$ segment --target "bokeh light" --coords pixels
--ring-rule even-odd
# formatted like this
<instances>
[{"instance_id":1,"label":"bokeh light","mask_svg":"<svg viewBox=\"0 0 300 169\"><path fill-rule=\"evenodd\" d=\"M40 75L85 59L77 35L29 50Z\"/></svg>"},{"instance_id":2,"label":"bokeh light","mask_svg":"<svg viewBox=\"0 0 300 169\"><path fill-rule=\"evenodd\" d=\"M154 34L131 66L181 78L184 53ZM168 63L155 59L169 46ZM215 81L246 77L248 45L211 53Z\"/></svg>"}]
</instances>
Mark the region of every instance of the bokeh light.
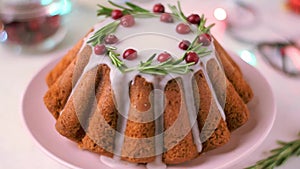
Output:
<instances>
[{"instance_id":1,"label":"bokeh light","mask_svg":"<svg viewBox=\"0 0 300 169\"><path fill-rule=\"evenodd\" d=\"M255 55L251 52L247 50L244 50L240 52L240 55L241 59L242 59L249 64L253 66L256 66L257 65L257 61Z\"/></svg>"},{"instance_id":2,"label":"bokeh light","mask_svg":"<svg viewBox=\"0 0 300 169\"><path fill-rule=\"evenodd\" d=\"M225 10L222 8L216 8L214 11L214 16L217 20L222 21L226 19L227 18L227 14Z\"/></svg>"}]
</instances>

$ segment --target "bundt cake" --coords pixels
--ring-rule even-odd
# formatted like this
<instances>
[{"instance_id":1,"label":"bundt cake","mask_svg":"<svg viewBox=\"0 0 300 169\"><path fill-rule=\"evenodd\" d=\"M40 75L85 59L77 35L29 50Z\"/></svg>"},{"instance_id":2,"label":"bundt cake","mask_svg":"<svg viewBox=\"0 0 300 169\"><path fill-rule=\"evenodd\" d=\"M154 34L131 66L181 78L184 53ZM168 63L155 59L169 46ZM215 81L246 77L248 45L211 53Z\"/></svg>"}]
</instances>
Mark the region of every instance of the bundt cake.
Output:
<instances>
[{"instance_id":1,"label":"bundt cake","mask_svg":"<svg viewBox=\"0 0 300 169\"><path fill-rule=\"evenodd\" d=\"M140 163L147 164L148 168L159 165L182 163L194 159L203 153L221 146L229 141L231 132L246 123L249 117L249 111L246 105L253 96L252 90L243 77L241 70L210 32L212 25L206 26L206 17L195 14L186 17L181 10L180 5L176 6L169 5L171 13L166 13L163 4L156 4L152 12L128 2L125 7L109 2L120 9L112 9L100 5L99 14L112 16L95 25L93 29L68 52L47 76L46 81L49 87L44 97L44 103L56 120L55 128L63 136L77 143L80 148L100 154L103 161L108 157L133 163Z\"/></svg>"}]
</instances>

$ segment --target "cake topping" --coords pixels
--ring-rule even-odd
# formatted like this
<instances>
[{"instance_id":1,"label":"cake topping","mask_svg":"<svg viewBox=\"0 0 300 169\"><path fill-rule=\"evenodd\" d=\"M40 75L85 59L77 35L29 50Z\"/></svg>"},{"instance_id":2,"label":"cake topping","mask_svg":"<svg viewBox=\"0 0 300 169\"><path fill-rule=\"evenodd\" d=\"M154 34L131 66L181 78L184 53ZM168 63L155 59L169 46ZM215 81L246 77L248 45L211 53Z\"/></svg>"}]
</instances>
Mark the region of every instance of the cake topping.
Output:
<instances>
[{"instance_id":1,"label":"cake topping","mask_svg":"<svg viewBox=\"0 0 300 169\"><path fill-rule=\"evenodd\" d=\"M172 56L168 53L166 52L162 52L164 53L159 54L157 58L158 61L160 62L164 62L170 59L171 57Z\"/></svg>"},{"instance_id":2,"label":"cake topping","mask_svg":"<svg viewBox=\"0 0 300 169\"><path fill-rule=\"evenodd\" d=\"M168 23L172 23L174 21L172 15L169 13L163 13L162 15L161 13L160 20L160 21Z\"/></svg>"},{"instance_id":3,"label":"cake topping","mask_svg":"<svg viewBox=\"0 0 300 169\"><path fill-rule=\"evenodd\" d=\"M111 13L111 17L116 20L122 17L123 15L122 11L117 9L113 10Z\"/></svg>"},{"instance_id":4,"label":"cake topping","mask_svg":"<svg viewBox=\"0 0 300 169\"><path fill-rule=\"evenodd\" d=\"M88 43L95 47L95 46L104 42L115 46L106 47L109 58L112 64L118 68L122 73L126 73L135 71L146 74L159 75L166 75L170 73L177 74L185 74L193 71L195 68L190 66L197 64L201 57L208 55L212 52L210 47L211 39L209 32L213 24L206 27L206 19L203 15L200 17L196 14L192 14L187 18L182 11L179 1L177 6L167 5L172 13L158 13L163 11L160 9L163 4L156 4L154 7L157 12L153 13L147 10L129 2L126 2L124 6L119 5L109 1L111 5L118 8L124 16L117 20L111 21L106 25L96 29L96 31L92 33L92 35L87 42ZM153 50L153 52L148 52L146 55L141 53L140 52L145 50L143 47L139 53L140 57L138 58L135 50L131 49L127 49L122 46L123 43L115 43L125 41L128 39L134 38L138 36L160 36L162 35L159 30L154 30L147 28L142 29L144 21L153 17L158 18L163 22L175 22L177 31L165 33L165 38L171 38L176 36L176 39L184 37L184 39L189 39L178 43L178 47L183 50L187 50L183 53L177 53L176 55L172 55L174 59L171 59L171 54L162 53L162 51ZM115 9L110 8L99 5L98 15L111 16L111 14ZM123 28L122 27L131 28L127 30L129 34L125 34L120 37L119 36ZM140 22L138 28L134 28L135 22ZM137 60L134 62L126 62L126 60ZM153 62L154 58L157 58L158 62ZM121 52L123 57L124 58L119 58ZM144 57L150 56L151 56L148 60ZM140 32L136 32L136 30L143 30ZM120 44L122 49L118 49ZM95 51L100 49L94 49Z\"/></svg>"},{"instance_id":5,"label":"cake topping","mask_svg":"<svg viewBox=\"0 0 300 169\"><path fill-rule=\"evenodd\" d=\"M153 8L153 12L158 13L164 13L165 11L165 10L164 6L160 3L159 4L155 4Z\"/></svg>"},{"instance_id":6,"label":"cake topping","mask_svg":"<svg viewBox=\"0 0 300 169\"><path fill-rule=\"evenodd\" d=\"M177 25L176 29L177 33L182 34L189 34L187 33L191 32L190 26L184 23L181 23Z\"/></svg>"},{"instance_id":7,"label":"cake topping","mask_svg":"<svg viewBox=\"0 0 300 169\"><path fill-rule=\"evenodd\" d=\"M126 50L125 50L123 54L123 58L127 60L133 60L137 58L137 51L133 49L128 49Z\"/></svg>"},{"instance_id":8,"label":"cake topping","mask_svg":"<svg viewBox=\"0 0 300 169\"><path fill-rule=\"evenodd\" d=\"M200 16L197 14L191 14L191 15L187 17L187 20L192 24L194 24L199 25L201 20Z\"/></svg>"},{"instance_id":9,"label":"cake topping","mask_svg":"<svg viewBox=\"0 0 300 169\"><path fill-rule=\"evenodd\" d=\"M115 3L109 0L108 2L113 6L118 8L120 9L114 9L106 7L102 5L97 5L101 8L97 11L97 15L100 16L104 16L111 17L114 19L118 19L122 17L123 15L130 14L146 14L153 15L150 11L140 7L134 4L129 2L125 2L125 5L127 6L122 6Z\"/></svg>"},{"instance_id":10,"label":"cake topping","mask_svg":"<svg viewBox=\"0 0 300 169\"><path fill-rule=\"evenodd\" d=\"M94 47L94 51L96 55L102 55L106 53L106 49L105 45L101 44L99 44Z\"/></svg>"},{"instance_id":11,"label":"cake topping","mask_svg":"<svg viewBox=\"0 0 300 169\"><path fill-rule=\"evenodd\" d=\"M198 36L198 43L200 43L204 46L209 46L211 44L211 40L212 40L210 35L206 33L204 33Z\"/></svg>"},{"instance_id":12,"label":"cake topping","mask_svg":"<svg viewBox=\"0 0 300 169\"><path fill-rule=\"evenodd\" d=\"M120 24L125 27L132 27L135 23L134 17L132 15L128 14L124 16L123 16L120 21Z\"/></svg>"},{"instance_id":13,"label":"cake topping","mask_svg":"<svg viewBox=\"0 0 300 169\"><path fill-rule=\"evenodd\" d=\"M186 54L185 61L188 63L196 63L194 64L198 63L199 59L199 56L197 55L198 54L192 51L187 53Z\"/></svg>"},{"instance_id":14,"label":"cake topping","mask_svg":"<svg viewBox=\"0 0 300 169\"><path fill-rule=\"evenodd\" d=\"M118 38L113 34L108 34L107 37L106 35L104 40L106 44L114 44L118 42Z\"/></svg>"},{"instance_id":15,"label":"cake topping","mask_svg":"<svg viewBox=\"0 0 300 169\"><path fill-rule=\"evenodd\" d=\"M187 50L191 44L188 40L183 40L179 43L178 47L183 50Z\"/></svg>"}]
</instances>

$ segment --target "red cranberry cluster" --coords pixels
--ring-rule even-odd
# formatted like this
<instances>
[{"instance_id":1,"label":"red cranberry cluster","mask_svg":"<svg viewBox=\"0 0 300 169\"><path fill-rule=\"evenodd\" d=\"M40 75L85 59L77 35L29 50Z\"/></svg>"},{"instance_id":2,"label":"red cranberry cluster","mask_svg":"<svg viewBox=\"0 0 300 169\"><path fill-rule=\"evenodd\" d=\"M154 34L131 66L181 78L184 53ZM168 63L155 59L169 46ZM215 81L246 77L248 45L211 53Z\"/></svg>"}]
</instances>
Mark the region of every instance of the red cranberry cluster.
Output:
<instances>
[{"instance_id":1,"label":"red cranberry cluster","mask_svg":"<svg viewBox=\"0 0 300 169\"><path fill-rule=\"evenodd\" d=\"M28 19L27 20L15 21L8 23L4 23L5 25L5 31L7 32L8 36L8 42L15 43L15 44L32 45L37 44L41 42L57 32L60 26L61 22L61 18L58 14L54 16L46 16Z\"/></svg>"},{"instance_id":2,"label":"red cranberry cluster","mask_svg":"<svg viewBox=\"0 0 300 169\"><path fill-rule=\"evenodd\" d=\"M293 11L296 13L300 14L300 1L298 0L288 0L287 6Z\"/></svg>"}]
</instances>

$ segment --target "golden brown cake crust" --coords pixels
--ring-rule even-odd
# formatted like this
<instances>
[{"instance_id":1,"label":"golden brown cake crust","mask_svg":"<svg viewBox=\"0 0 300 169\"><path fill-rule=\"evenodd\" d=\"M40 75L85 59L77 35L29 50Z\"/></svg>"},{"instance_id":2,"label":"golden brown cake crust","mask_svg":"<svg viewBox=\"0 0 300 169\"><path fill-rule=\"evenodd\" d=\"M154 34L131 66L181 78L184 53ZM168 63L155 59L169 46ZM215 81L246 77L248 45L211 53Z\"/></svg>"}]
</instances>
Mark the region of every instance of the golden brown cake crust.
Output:
<instances>
[{"instance_id":1,"label":"golden brown cake crust","mask_svg":"<svg viewBox=\"0 0 300 169\"><path fill-rule=\"evenodd\" d=\"M213 40L216 51L217 54L221 61L226 75L229 80L233 85L235 89L239 94L244 101L246 103L247 103L252 99L254 95L252 90L248 83L244 79L241 71L237 64L233 61L229 55L225 50L219 43L216 39Z\"/></svg>"},{"instance_id":2,"label":"golden brown cake crust","mask_svg":"<svg viewBox=\"0 0 300 169\"><path fill-rule=\"evenodd\" d=\"M92 52L92 48L90 46L86 46L78 55L67 68L63 73L55 82L49 89L46 93L44 97L44 101L46 106L48 109L56 119L59 117L59 114L63 109L71 93L72 89L80 77L82 73L84 68L87 64L89 60L90 56Z\"/></svg>"},{"instance_id":3,"label":"golden brown cake crust","mask_svg":"<svg viewBox=\"0 0 300 169\"><path fill-rule=\"evenodd\" d=\"M115 106L113 99L113 92L111 88L110 79L109 75L110 69L105 65L100 65L100 70L98 76L101 77L99 84L97 88L96 95L97 104L93 106L92 114L89 119L89 125L85 131L87 132L81 143L79 144L81 148L87 150L111 157L113 157L114 148L115 132L117 128L118 113Z\"/></svg>"},{"instance_id":4,"label":"golden brown cake crust","mask_svg":"<svg viewBox=\"0 0 300 169\"><path fill-rule=\"evenodd\" d=\"M48 86L48 87L52 86L55 82L62 74L72 62L75 58L76 60L76 56L79 52L84 42L84 39L81 39L72 49L68 51L68 53L64 55L64 56L54 68L50 71L46 77L46 82ZM91 32L94 30L92 29L91 29L86 36Z\"/></svg>"},{"instance_id":5,"label":"golden brown cake crust","mask_svg":"<svg viewBox=\"0 0 300 169\"><path fill-rule=\"evenodd\" d=\"M153 90L152 84L148 82L143 78L139 76L136 76L130 88L130 105L129 118L127 121L125 133L125 138L124 143L122 149L122 159L130 162L139 163L146 163L151 162L155 160L155 138L154 140L155 132L155 123L153 119L154 117L154 113L152 109L150 109L152 105L150 101L151 100L150 95Z\"/></svg>"},{"instance_id":6,"label":"golden brown cake crust","mask_svg":"<svg viewBox=\"0 0 300 169\"><path fill-rule=\"evenodd\" d=\"M176 80L172 80L166 85L165 92L165 97L166 106L164 114L164 129L165 133L164 138L164 148L166 151L163 155L163 161L167 164L176 164L191 160L195 158L199 155L196 145L194 143L193 136L191 130L191 126L186 108L186 101L182 99L181 91L180 86L182 86L180 80L178 79Z\"/></svg>"},{"instance_id":7,"label":"golden brown cake crust","mask_svg":"<svg viewBox=\"0 0 300 169\"><path fill-rule=\"evenodd\" d=\"M198 89L199 94L200 98L198 99L199 105L199 109L198 116L197 120L200 133L200 139L203 143L203 151L205 152L216 148L221 146L225 144L229 141L230 137L230 132L227 126L225 121L223 120L219 111L216 107L216 102L213 98L206 80L204 76L203 71L198 71L194 76L197 85L195 87L199 88ZM205 124L207 127L203 128Z\"/></svg>"}]
</instances>

